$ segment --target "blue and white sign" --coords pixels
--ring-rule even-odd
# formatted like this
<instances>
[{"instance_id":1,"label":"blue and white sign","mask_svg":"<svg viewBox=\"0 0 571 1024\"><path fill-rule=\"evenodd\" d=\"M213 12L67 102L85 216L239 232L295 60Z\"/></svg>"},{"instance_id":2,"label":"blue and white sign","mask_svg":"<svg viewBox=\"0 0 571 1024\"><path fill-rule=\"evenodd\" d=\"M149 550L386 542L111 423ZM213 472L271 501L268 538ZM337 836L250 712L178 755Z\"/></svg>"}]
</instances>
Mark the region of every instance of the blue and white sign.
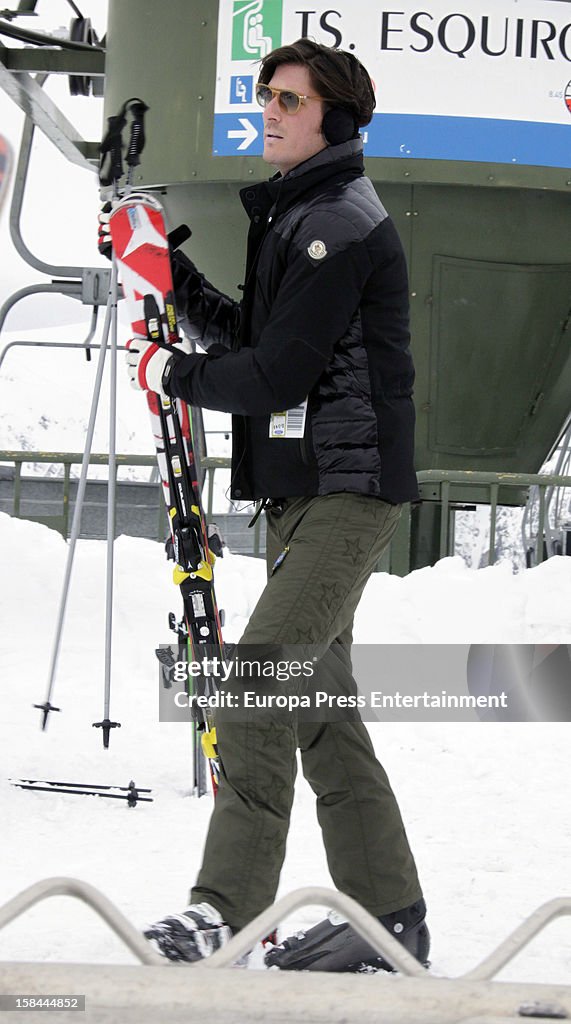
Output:
<instances>
[{"instance_id":1,"label":"blue and white sign","mask_svg":"<svg viewBox=\"0 0 571 1024\"><path fill-rule=\"evenodd\" d=\"M259 60L275 47L303 36L354 52L367 67L376 85L377 107L372 123L364 130L366 155L376 157L483 162L571 168L571 2L567 0L497 0L484 8L480 0L399 0L399 4L371 4L371 0L313 0L310 6L291 0L220 0L214 128L215 155L259 155L262 151L262 117L253 95Z\"/></svg>"},{"instance_id":2,"label":"blue and white sign","mask_svg":"<svg viewBox=\"0 0 571 1024\"><path fill-rule=\"evenodd\" d=\"M230 103L240 105L251 104L253 99L253 87L254 83L253 76L241 75L231 76L230 85Z\"/></svg>"},{"instance_id":3,"label":"blue and white sign","mask_svg":"<svg viewBox=\"0 0 571 1024\"><path fill-rule=\"evenodd\" d=\"M245 154L254 156L263 154L263 124L261 112L258 107L258 112L254 114L220 114L215 117L214 126L214 155L240 155Z\"/></svg>"}]
</instances>

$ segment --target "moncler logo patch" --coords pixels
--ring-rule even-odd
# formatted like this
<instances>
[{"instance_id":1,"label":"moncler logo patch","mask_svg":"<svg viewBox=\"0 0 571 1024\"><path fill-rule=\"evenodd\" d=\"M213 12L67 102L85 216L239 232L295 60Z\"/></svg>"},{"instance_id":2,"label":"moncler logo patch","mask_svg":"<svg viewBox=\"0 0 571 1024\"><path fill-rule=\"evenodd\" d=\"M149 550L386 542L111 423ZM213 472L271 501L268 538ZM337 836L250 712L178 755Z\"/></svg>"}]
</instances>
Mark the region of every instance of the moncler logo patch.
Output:
<instances>
[{"instance_id":1,"label":"moncler logo patch","mask_svg":"<svg viewBox=\"0 0 571 1024\"><path fill-rule=\"evenodd\" d=\"M327 250L324 242L320 240L315 240L310 245L307 250L309 255L312 259L319 260L323 259L327 254Z\"/></svg>"}]
</instances>

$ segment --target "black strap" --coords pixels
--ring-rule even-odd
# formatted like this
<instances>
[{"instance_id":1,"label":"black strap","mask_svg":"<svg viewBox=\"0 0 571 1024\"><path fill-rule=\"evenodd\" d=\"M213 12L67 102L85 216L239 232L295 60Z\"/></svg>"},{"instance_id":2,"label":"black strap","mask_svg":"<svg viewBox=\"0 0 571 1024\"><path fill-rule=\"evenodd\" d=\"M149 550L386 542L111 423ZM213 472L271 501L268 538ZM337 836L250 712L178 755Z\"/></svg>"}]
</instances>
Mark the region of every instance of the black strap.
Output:
<instances>
[{"instance_id":1,"label":"black strap","mask_svg":"<svg viewBox=\"0 0 571 1024\"><path fill-rule=\"evenodd\" d=\"M285 499L265 498L261 500L261 501L252 518L248 524L248 528L252 528L255 524L263 511L271 511L274 515L279 516L283 515Z\"/></svg>"},{"instance_id":2,"label":"black strap","mask_svg":"<svg viewBox=\"0 0 571 1024\"><path fill-rule=\"evenodd\" d=\"M140 162L140 155L145 145L144 116L149 107L139 98L132 98L124 103L118 114L108 118L108 130L102 141L100 149L100 166L99 177L101 185L105 187L117 183L123 176L123 141L122 134L127 122L128 111L132 112L131 134L125 158L129 169L136 167Z\"/></svg>"}]
</instances>

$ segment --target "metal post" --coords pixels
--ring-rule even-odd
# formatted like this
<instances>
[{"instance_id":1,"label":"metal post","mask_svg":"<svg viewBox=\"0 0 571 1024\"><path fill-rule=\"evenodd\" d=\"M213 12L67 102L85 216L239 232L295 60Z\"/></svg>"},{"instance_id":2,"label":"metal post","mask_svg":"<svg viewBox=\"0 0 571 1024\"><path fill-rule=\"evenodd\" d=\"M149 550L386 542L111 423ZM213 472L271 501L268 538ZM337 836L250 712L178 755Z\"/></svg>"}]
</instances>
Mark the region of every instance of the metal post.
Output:
<instances>
[{"instance_id":1,"label":"metal post","mask_svg":"<svg viewBox=\"0 0 571 1024\"><path fill-rule=\"evenodd\" d=\"M440 536L440 558L445 558L448 554L448 529L450 482L444 479L441 486L441 513Z\"/></svg>"},{"instance_id":2,"label":"metal post","mask_svg":"<svg viewBox=\"0 0 571 1024\"><path fill-rule=\"evenodd\" d=\"M207 471L208 477L208 485L207 514L209 523L213 514L214 486L214 479L215 467L208 467Z\"/></svg>"},{"instance_id":3,"label":"metal post","mask_svg":"<svg viewBox=\"0 0 571 1024\"><path fill-rule=\"evenodd\" d=\"M21 479L22 463L20 462L15 465L15 483L14 488L13 511L14 516L19 517L20 515L21 491Z\"/></svg>"},{"instance_id":4,"label":"metal post","mask_svg":"<svg viewBox=\"0 0 571 1024\"><path fill-rule=\"evenodd\" d=\"M71 469L71 463L67 462L64 465L64 478L63 501L63 513L64 533L64 537L67 541L68 536L69 514L70 483Z\"/></svg>"},{"instance_id":5,"label":"metal post","mask_svg":"<svg viewBox=\"0 0 571 1024\"><path fill-rule=\"evenodd\" d=\"M496 482L490 485L490 533L488 559L489 565L495 564L495 546L496 536L497 512L499 486Z\"/></svg>"},{"instance_id":6,"label":"metal post","mask_svg":"<svg viewBox=\"0 0 571 1024\"><path fill-rule=\"evenodd\" d=\"M102 722L93 723L94 727L102 729L104 749L109 748L110 729L120 727L120 723L110 721L110 708L113 593L114 553L116 511L116 476L117 472L116 453L117 362L117 263L114 257L113 262L111 294L110 295L111 313L110 382L109 448L108 500L107 517L106 605L105 634L104 714Z\"/></svg>"},{"instance_id":7,"label":"metal post","mask_svg":"<svg viewBox=\"0 0 571 1024\"><path fill-rule=\"evenodd\" d=\"M539 496L539 510L536 553L535 562L536 566L544 561L544 532L546 516L546 510L545 493L546 489L545 485L540 484L538 488Z\"/></svg>"}]
</instances>

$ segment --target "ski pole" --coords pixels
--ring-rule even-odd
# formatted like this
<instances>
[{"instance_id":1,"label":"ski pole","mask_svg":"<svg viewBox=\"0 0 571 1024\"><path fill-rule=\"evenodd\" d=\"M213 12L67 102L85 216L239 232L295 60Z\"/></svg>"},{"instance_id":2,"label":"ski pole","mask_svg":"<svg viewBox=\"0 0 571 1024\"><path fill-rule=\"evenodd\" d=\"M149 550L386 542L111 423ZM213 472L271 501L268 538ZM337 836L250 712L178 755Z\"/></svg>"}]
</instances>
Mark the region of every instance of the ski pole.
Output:
<instances>
[{"instance_id":1,"label":"ski pole","mask_svg":"<svg viewBox=\"0 0 571 1024\"><path fill-rule=\"evenodd\" d=\"M111 314L110 379L109 448L108 477L107 532L106 591L104 696L104 716L102 721L93 723L93 727L102 729L104 749L109 747L110 729L119 728L121 723L110 721L110 712L113 598L114 550L116 511L116 418L117 396L117 322L118 287L117 261L113 255L110 296Z\"/></svg>"},{"instance_id":2,"label":"ski pole","mask_svg":"<svg viewBox=\"0 0 571 1024\"><path fill-rule=\"evenodd\" d=\"M81 521L94 433L111 322L112 312L112 296L117 287L117 269L113 268L102 338L97 367L89 419L71 530L63 584L58 613L55 635L51 653L46 696L44 703L33 705L43 712L42 727L45 730L50 712L62 710L52 704L52 698L59 656L76 545L80 533Z\"/></svg>"},{"instance_id":3,"label":"ski pole","mask_svg":"<svg viewBox=\"0 0 571 1024\"><path fill-rule=\"evenodd\" d=\"M113 552L109 542L114 538L115 520L116 459L115 446L117 319L118 276L116 259L113 259L110 286L89 419L72 524L54 640L51 653L45 702L33 706L43 712L41 729L45 730L50 712L62 710L52 703L52 699L60 651L76 544L79 537L91 453L107 348L111 330L112 342L112 353L110 419L110 453L109 470L108 539L106 605L105 676L105 704L103 728L104 745L108 747L109 729L119 724L109 722L111 629L112 625L112 588ZM122 131L126 121L127 110L131 108L133 115L131 135L127 156L128 170L127 185L130 189L134 167L140 163L139 157L145 142L144 129L144 115L148 107L140 100L136 98L126 102L117 118L109 118L109 130L102 143L100 180L103 185L112 184L116 192L118 179L123 175L121 155ZM106 177L102 167L107 160L111 169Z\"/></svg>"},{"instance_id":4,"label":"ski pole","mask_svg":"<svg viewBox=\"0 0 571 1024\"><path fill-rule=\"evenodd\" d=\"M110 720L113 602L114 552L116 513L116 420L117 398L117 342L118 266L114 251L112 257L112 280L110 292L111 316L109 440L107 527L105 642L104 697L103 720L93 723L93 728L102 728L104 750L109 747L110 733L112 729L121 727L120 723ZM141 100L133 99L125 104L116 122L111 148L112 160L112 182L114 191L117 196L118 178L122 173L121 160L121 138L127 109L131 107L133 114L130 139L126 159L129 168L127 177L126 190L130 191L134 169L140 162L139 157L144 145L144 114L148 108Z\"/></svg>"}]
</instances>

